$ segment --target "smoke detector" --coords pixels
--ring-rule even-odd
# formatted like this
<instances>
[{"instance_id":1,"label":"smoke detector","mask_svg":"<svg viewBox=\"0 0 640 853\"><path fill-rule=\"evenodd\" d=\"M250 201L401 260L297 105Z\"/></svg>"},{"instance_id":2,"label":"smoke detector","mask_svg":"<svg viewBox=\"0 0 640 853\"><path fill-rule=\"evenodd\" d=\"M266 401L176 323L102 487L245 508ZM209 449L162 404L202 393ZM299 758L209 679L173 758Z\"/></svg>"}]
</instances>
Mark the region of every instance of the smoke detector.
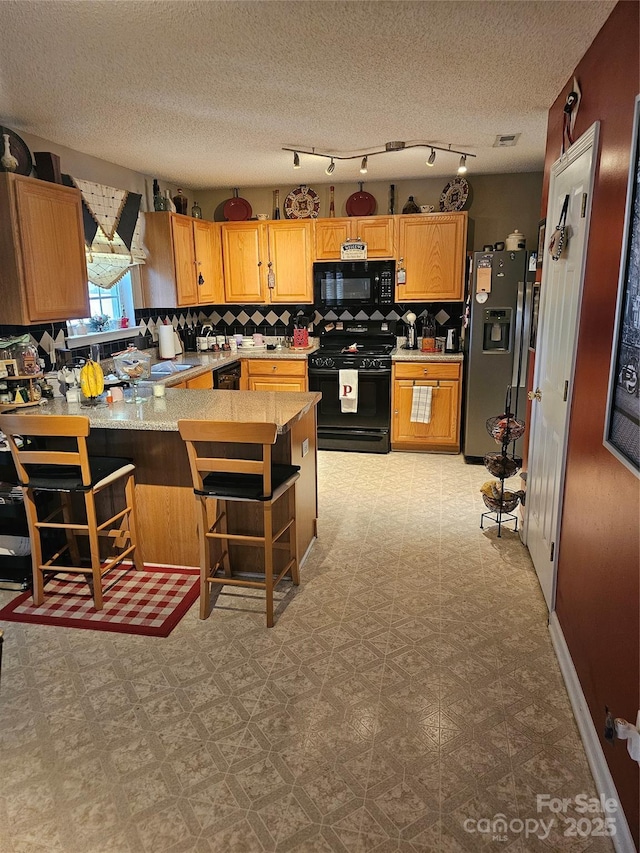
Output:
<instances>
[{"instance_id":1,"label":"smoke detector","mask_svg":"<svg viewBox=\"0 0 640 853\"><path fill-rule=\"evenodd\" d=\"M515 147L521 134L517 133L518 134L513 134L497 135L494 143L493 147Z\"/></svg>"}]
</instances>

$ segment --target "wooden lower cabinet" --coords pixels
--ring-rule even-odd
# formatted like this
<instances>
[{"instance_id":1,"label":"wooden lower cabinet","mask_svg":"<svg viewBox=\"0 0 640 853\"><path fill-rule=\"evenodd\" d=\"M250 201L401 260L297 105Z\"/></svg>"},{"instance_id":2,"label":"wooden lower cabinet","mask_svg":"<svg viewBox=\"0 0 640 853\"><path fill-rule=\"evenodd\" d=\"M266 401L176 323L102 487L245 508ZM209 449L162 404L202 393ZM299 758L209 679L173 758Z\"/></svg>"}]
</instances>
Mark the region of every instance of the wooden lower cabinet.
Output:
<instances>
[{"instance_id":1,"label":"wooden lower cabinet","mask_svg":"<svg viewBox=\"0 0 640 853\"><path fill-rule=\"evenodd\" d=\"M393 450L419 450L457 453L460 449L461 363L427 362L417 362L407 363L397 362L393 366L391 445ZM429 423L416 423L411 421L411 415L414 386L432 386L431 418Z\"/></svg>"},{"instance_id":2,"label":"wooden lower cabinet","mask_svg":"<svg viewBox=\"0 0 640 853\"><path fill-rule=\"evenodd\" d=\"M189 389L203 389L208 390L213 389L213 375L211 371L209 371L191 379L185 380L169 386L170 388Z\"/></svg>"},{"instance_id":3,"label":"wooden lower cabinet","mask_svg":"<svg viewBox=\"0 0 640 853\"><path fill-rule=\"evenodd\" d=\"M297 391L304 392L308 391L307 364L306 360L292 359L244 359L242 364L241 389L253 391Z\"/></svg>"}]
</instances>

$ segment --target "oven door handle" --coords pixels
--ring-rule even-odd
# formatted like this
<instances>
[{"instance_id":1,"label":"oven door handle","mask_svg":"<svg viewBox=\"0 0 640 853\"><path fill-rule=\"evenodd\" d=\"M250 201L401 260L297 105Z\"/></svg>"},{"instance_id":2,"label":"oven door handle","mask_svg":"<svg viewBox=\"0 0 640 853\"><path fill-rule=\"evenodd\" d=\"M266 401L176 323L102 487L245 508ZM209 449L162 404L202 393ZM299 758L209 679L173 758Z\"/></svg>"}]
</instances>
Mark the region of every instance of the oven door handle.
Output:
<instances>
[{"instance_id":1,"label":"oven door handle","mask_svg":"<svg viewBox=\"0 0 640 853\"><path fill-rule=\"evenodd\" d=\"M339 373L339 369L329 368L331 369L309 367L308 370L309 376L322 377L327 377L334 376L337 380ZM358 375L360 377L383 377L391 375L391 368L387 369L357 369ZM344 368L347 369L354 369L352 368Z\"/></svg>"}]
</instances>

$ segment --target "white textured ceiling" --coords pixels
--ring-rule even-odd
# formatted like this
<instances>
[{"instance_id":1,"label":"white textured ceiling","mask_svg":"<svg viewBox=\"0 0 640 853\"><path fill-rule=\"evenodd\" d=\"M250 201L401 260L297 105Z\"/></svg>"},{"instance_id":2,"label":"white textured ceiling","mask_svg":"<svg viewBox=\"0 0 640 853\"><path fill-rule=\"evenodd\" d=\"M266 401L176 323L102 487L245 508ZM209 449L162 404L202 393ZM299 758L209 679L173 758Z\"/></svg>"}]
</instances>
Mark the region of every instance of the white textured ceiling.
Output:
<instances>
[{"instance_id":1,"label":"white textured ceiling","mask_svg":"<svg viewBox=\"0 0 640 853\"><path fill-rule=\"evenodd\" d=\"M548 108L615 5L614 0L546 0L396 1L262 0L258 2L145 0L6 0L0 4L0 123L164 180L190 187L276 186L296 179L305 184L359 180L359 159L337 164L332 179L323 172L328 161L301 155L302 170L292 172L292 154L280 150L284 146L351 152L379 148L391 140L424 140L474 153L469 174L541 170ZM427 151L421 148L371 157L367 180L398 180L425 176ZM459 158L439 153L429 176L452 175ZM522 134L515 148L493 148L496 134Z\"/></svg>"}]
</instances>

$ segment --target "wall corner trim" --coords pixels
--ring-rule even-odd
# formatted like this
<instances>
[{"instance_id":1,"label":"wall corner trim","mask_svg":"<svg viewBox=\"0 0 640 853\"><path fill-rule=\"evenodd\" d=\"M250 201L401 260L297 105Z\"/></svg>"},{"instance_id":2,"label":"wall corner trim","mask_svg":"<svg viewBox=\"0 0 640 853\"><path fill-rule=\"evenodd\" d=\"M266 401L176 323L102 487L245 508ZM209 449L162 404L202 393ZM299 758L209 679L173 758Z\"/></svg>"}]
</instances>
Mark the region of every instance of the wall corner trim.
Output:
<instances>
[{"instance_id":1,"label":"wall corner trim","mask_svg":"<svg viewBox=\"0 0 640 853\"><path fill-rule=\"evenodd\" d=\"M556 613L552 611L550 615L549 628L552 642L584 746L587 759L596 787L597 792L620 803L616 787L608 765L571 657L570 652ZM614 814L617 833L612 840L616 853L636 853L636 847L623 811L620 806Z\"/></svg>"}]
</instances>

